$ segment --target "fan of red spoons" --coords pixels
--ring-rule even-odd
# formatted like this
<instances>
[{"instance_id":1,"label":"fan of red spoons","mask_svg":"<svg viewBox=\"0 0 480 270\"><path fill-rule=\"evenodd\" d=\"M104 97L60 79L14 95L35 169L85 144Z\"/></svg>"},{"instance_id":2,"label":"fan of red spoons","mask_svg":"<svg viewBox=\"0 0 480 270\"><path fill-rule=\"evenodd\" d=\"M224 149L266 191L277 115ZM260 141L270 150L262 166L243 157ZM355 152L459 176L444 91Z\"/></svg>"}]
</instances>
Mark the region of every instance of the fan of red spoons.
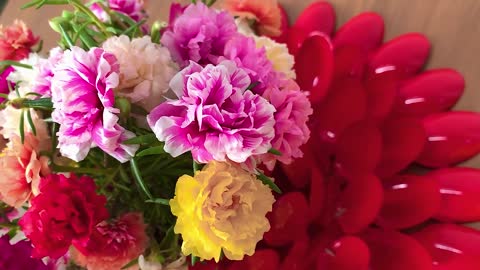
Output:
<instances>
[{"instance_id":1,"label":"fan of red spoons","mask_svg":"<svg viewBox=\"0 0 480 270\"><path fill-rule=\"evenodd\" d=\"M465 85L464 77L453 69L446 68L423 71L423 67L429 56L431 45L428 39L420 33L408 33L384 43L384 22L381 16L372 12L365 12L353 18L335 32L335 13L332 5L326 2L315 2L306 8L294 24L290 27L284 10L284 34L276 40L287 44L296 61L297 82L302 89L309 91L314 110L310 125L312 132L311 140L303 147L304 157L291 165L277 167L272 174L283 191L269 216L271 230L266 233L255 254L239 262L199 263L192 269L263 270L460 270L480 270L480 232L463 224L480 220L480 169L453 167L480 152L480 114L466 111L449 111L462 95Z\"/></svg>"}]
</instances>

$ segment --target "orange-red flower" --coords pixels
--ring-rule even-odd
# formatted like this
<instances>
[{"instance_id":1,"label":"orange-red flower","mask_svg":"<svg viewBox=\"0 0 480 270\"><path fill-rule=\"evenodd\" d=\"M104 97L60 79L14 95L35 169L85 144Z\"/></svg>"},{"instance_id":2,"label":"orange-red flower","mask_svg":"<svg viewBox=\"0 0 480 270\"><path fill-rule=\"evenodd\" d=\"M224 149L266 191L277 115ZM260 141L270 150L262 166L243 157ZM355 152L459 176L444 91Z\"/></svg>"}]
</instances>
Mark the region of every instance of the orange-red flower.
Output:
<instances>
[{"instance_id":1,"label":"orange-red flower","mask_svg":"<svg viewBox=\"0 0 480 270\"><path fill-rule=\"evenodd\" d=\"M19 20L15 20L13 25L6 27L0 24L0 61L7 60L20 60L26 58L30 52L32 47L38 43L39 37L34 36L33 32L28 28L24 22Z\"/></svg>"},{"instance_id":2,"label":"orange-red flower","mask_svg":"<svg viewBox=\"0 0 480 270\"><path fill-rule=\"evenodd\" d=\"M278 36L281 34L281 30L282 18L281 11L278 5L277 0L265 0L261 1L257 0L226 0L224 4L226 9L231 13L236 16L247 19L256 21L255 29L257 33L261 35L274 36Z\"/></svg>"}]
</instances>

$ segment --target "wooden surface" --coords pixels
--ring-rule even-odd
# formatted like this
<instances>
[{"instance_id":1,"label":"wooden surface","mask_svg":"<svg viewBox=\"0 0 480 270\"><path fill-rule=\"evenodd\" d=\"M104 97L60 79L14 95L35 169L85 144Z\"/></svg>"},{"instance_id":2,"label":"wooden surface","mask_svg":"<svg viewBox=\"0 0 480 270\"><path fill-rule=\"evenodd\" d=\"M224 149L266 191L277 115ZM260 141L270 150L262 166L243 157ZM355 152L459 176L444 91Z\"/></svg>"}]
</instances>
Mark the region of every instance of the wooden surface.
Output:
<instances>
[{"instance_id":1,"label":"wooden surface","mask_svg":"<svg viewBox=\"0 0 480 270\"><path fill-rule=\"evenodd\" d=\"M480 25L478 21L480 14L480 0L459 0L455 1L449 0L329 0L334 5L337 15L337 26L342 24L355 15L364 11L375 11L384 17L386 24L386 40L406 32L421 32L427 35L433 44L433 50L428 64L428 68L447 67L455 68L465 75L467 86L466 91L456 108L460 110L467 110L480 111L480 58L477 53L480 48ZM21 18L39 35L44 39L47 46L53 46L58 38L49 28L47 19L59 15L64 6L53 7L49 6L38 11L31 9L20 12L19 7L29 1L25 0L10 0L8 4L0 18L0 23L9 24L16 18ZM168 14L169 0L149 0L148 11L152 19L166 20ZM292 21L313 0L280 0L288 12ZM480 168L480 157L466 163ZM178 1L185 3L190 1Z\"/></svg>"}]
</instances>

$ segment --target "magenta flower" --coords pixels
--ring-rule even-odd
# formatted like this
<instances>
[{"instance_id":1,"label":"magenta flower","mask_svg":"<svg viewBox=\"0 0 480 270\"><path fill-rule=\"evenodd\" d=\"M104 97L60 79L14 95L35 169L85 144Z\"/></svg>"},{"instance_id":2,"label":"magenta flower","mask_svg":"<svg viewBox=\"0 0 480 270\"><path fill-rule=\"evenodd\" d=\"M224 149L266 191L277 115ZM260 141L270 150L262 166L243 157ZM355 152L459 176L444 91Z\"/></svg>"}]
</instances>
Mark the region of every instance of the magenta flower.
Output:
<instances>
[{"instance_id":1,"label":"magenta flower","mask_svg":"<svg viewBox=\"0 0 480 270\"><path fill-rule=\"evenodd\" d=\"M218 57L223 55L224 51L225 45L233 36L237 35L237 29L233 18L228 12L220 12L210 9L201 2L190 5L185 9L184 13L177 17L172 26L162 35L161 43L168 48L173 58L182 68L189 64L189 60L199 63L203 65L217 62Z\"/></svg>"},{"instance_id":2,"label":"magenta flower","mask_svg":"<svg viewBox=\"0 0 480 270\"><path fill-rule=\"evenodd\" d=\"M112 10L125 15L129 17L138 22L146 17L144 10L144 0L107 0L108 7ZM94 3L90 8L97 17L101 20L105 22L110 19L109 15L105 12L101 6L96 3Z\"/></svg>"},{"instance_id":3,"label":"magenta flower","mask_svg":"<svg viewBox=\"0 0 480 270\"><path fill-rule=\"evenodd\" d=\"M41 261L43 260L31 258L32 246L30 242L26 241L20 241L15 244L11 244L8 235L6 235L0 238L0 269L17 270L23 270L27 269L32 270L48 270L54 268L50 265L46 265Z\"/></svg>"},{"instance_id":4,"label":"magenta flower","mask_svg":"<svg viewBox=\"0 0 480 270\"><path fill-rule=\"evenodd\" d=\"M172 89L176 94L179 100L170 100L156 107L147 118L149 124L159 140L165 142L165 151L175 157L188 151L192 151L193 158L198 162L205 163L212 160L223 161L227 159L237 162L243 162L253 155L266 153L271 147L271 141L275 135L273 127L275 123L273 115L275 108L262 97L246 90L251 81L245 71L238 69L233 61L225 61L216 66L210 64L204 68L193 62L173 78L170 84Z\"/></svg>"},{"instance_id":5,"label":"magenta flower","mask_svg":"<svg viewBox=\"0 0 480 270\"><path fill-rule=\"evenodd\" d=\"M269 153L260 156L260 160L263 161L269 170L273 170L277 160L285 164L290 164L294 158L298 158L303 157L303 153L299 147L307 142L310 137L310 130L307 124L309 116L314 112L307 96L293 80L284 80L282 84L281 88L271 88L266 90L263 96L276 108L275 116L275 136L272 142L272 147L281 152L281 156L277 156Z\"/></svg>"},{"instance_id":6,"label":"magenta flower","mask_svg":"<svg viewBox=\"0 0 480 270\"><path fill-rule=\"evenodd\" d=\"M139 147L130 145L123 145L122 141L135 136L133 133L126 130L118 124L118 109L114 108L114 88L118 86L119 80L119 66L115 57L99 48L93 48L87 52L77 47L72 47L70 51L65 51L63 57L54 70L54 75L52 79L52 99L54 106L52 117L54 121L60 124L60 129L58 133L58 147L63 155L76 161L83 160L88 153L90 148L97 146L121 162L127 162Z\"/></svg>"},{"instance_id":7,"label":"magenta flower","mask_svg":"<svg viewBox=\"0 0 480 270\"><path fill-rule=\"evenodd\" d=\"M276 75L274 71L272 63L267 59L265 48L257 48L255 41L252 37L248 37L241 35L237 35L227 42L225 48L223 56L218 61L231 60L235 62L237 66L245 70L251 79L251 82L257 84L253 89L254 93L262 94L265 89L269 86L273 86L279 83Z\"/></svg>"},{"instance_id":8,"label":"magenta flower","mask_svg":"<svg viewBox=\"0 0 480 270\"><path fill-rule=\"evenodd\" d=\"M59 47L55 47L50 52L49 59L40 59L38 67L38 73L34 79L32 92L34 92L46 97L51 96L51 81L53 77L53 69L62 58L63 54L63 50Z\"/></svg>"},{"instance_id":9,"label":"magenta flower","mask_svg":"<svg viewBox=\"0 0 480 270\"><path fill-rule=\"evenodd\" d=\"M8 76L14 69L13 67L9 66L0 74L0 93L4 94L8 94L9 92L9 90L7 78ZM0 98L0 102L3 102L5 99L1 97ZM12 82L12 87L14 87L14 85Z\"/></svg>"}]
</instances>

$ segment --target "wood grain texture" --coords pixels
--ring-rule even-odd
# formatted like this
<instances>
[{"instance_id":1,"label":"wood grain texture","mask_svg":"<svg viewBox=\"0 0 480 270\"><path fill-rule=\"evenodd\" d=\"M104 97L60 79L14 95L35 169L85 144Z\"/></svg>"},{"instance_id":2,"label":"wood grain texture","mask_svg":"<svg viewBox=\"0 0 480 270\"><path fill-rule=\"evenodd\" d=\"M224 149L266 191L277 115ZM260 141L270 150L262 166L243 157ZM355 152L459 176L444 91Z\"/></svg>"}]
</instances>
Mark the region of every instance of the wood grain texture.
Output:
<instances>
[{"instance_id":1,"label":"wood grain texture","mask_svg":"<svg viewBox=\"0 0 480 270\"><path fill-rule=\"evenodd\" d=\"M476 53L480 46L480 25L477 20L480 15L480 0L461 0L457 1L443 0L329 0L334 5L337 15L337 28L353 16L365 11L375 11L384 17L386 24L386 40L406 32L421 32L428 36L434 46L427 68L449 67L457 69L465 76L467 84L466 91L456 108L462 110L480 111L480 58ZM48 19L59 15L64 6L47 6L38 11L33 9L21 11L18 8L29 0L10 0L0 19L0 23L9 24L16 18L21 18L39 35L44 39L47 47L53 46L58 38L48 25ZM169 0L149 0L148 11L153 19L165 20L168 15ZM292 22L298 15L312 0L280 0L288 12ZM480 167L480 157L466 163L471 166ZM187 4L187 0L179 1Z\"/></svg>"}]
</instances>

